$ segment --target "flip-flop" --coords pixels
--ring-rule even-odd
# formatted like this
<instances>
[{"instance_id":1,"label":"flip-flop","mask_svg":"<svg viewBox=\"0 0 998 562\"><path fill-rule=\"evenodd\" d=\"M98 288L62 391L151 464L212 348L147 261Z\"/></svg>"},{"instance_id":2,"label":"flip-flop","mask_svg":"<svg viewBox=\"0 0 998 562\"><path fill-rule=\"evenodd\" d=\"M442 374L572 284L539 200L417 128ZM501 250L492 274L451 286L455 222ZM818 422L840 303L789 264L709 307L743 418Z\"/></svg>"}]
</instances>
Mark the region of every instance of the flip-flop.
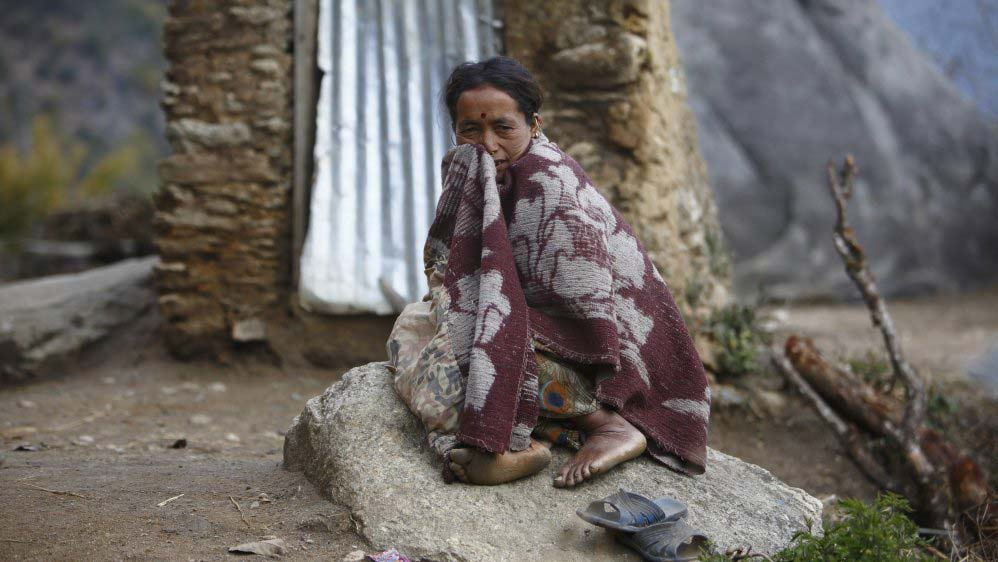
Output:
<instances>
[{"instance_id":1,"label":"flip-flop","mask_svg":"<svg viewBox=\"0 0 998 562\"><path fill-rule=\"evenodd\" d=\"M653 524L680 519L688 513L685 504L667 496L652 500L644 496L622 490L603 499L592 502L585 510L577 509L577 515L584 520L598 526L623 532L634 533Z\"/></svg>"},{"instance_id":2,"label":"flip-flop","mask_svg":"<svg viewBox=\"0 0 998 562\"><path fill-rule=\"evenodd\" d=\"M707 543L707 537L703 533L695 530L683 520L679 519L652 525L632 534L616 533L616 539L638 552L646 560L653 562L690 562L698 559L701 553L701 547Z\"/></svg>"}]
</instances>

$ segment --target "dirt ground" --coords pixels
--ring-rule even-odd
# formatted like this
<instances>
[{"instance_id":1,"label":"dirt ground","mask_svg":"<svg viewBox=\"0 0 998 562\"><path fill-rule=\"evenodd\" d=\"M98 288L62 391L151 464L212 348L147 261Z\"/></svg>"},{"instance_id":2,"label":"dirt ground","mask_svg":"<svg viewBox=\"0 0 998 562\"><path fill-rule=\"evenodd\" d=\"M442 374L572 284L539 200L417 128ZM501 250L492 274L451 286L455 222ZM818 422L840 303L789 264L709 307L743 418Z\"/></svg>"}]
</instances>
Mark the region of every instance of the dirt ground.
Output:
<instances>
[{"instance_id":1,"label":"dirt ground","mask_svg":"<svg viewBox=\"0 0 998 562\"><path fill-rule=\"evenodd\" d=\"M21 386L0 389L0 435L3 441L0 465L0 560L227 560L226 547L275 535L289 545L288 560L340 560L355 550L372 551L356 534L348 512L321 497L307 479L281 469L283 432L308 398L318 394L343 372L300 365L273 366L265 361L244 360L228 365L176 362L164 352L156 336L155 318L149 318L103 345L72 372ZM777 476L816 495L872 497L875 492L840 451L835 440L801 399L789 396L785 416L773 418L738 409L713 412L709 445L770 469ZM973 400L983 419L995 418L994 386L988 387L988 372L972 381L963 374L989 366L998 347L998 288L961 297L938 297L894 304L893 309L911 359L937 380L945 380L955 393ZM814 336L822 347L840 353L861 352L877 344L860 305L810 305L773 308L775 318L784 320L780 332L799 331Z\"/></svg>"}]
</instances>

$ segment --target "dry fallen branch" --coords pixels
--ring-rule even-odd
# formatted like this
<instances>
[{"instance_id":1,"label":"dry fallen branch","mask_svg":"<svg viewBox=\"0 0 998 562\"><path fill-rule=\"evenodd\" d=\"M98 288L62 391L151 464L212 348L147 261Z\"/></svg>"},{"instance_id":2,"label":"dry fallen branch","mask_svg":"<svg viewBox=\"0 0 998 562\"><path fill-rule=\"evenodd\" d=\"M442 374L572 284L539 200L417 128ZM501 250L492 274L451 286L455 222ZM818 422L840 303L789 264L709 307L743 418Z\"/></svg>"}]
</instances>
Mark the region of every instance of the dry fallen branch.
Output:
<instances>
[{"instance_id":1,"label":"dry fallen branch","mask_svg":"<svg viewBox=\"0 0 998 562\"><path fill-rule=\"evenodd\" d=\"M724 554L732 561L754 560L755 559L764 560L769 562L773 562L772 558L765 554L761 553L752 553L752 546L747 546L745 547L737 547L732 549L728 549Z\"/></svg>"},{"instance_id":2,"label":"dry fallen branch","mask_svg":"<svg viewBox=\"0 0 998 562\"><path fill-rule=\"evenodd\" d=\"M171 497L156 504L158 508L159 507L163 507L168 504L180 498L186 496L183 493L176 496Z\"/></svg>"},{"instance_id":3,"label":"dry fallen branch","mask_svg":"<svg viewBox=\"0 0 998 562\"><path fill-rule=\"evenodd\" d=\"M834 243L850 278L860 291L874 325L881 333L892 367L891 384L883 393L861 378L825 359L809 339L796 336L788 338L783 355L774 350L772 362L786 380L808 398L821 417L832 429L856 463L871 480L882 488L898 492L908 497L920 520L932 527L944 530L956 553L960 550L960 537L953 533L960 512L966 529L980 538L983 525L966 525L968 508L985 504L994 493L979 466L935 431L924 426L927 409L926 382L904 359L892 320L869 269L864 251L847 219L846 206L853 192L857 168L850 155L838 171L830 161L827 170L828 186L836 206L837 216L833 234ZM904 387L904 399L897 398L891 391L898 382Z\"/></svg>"},{"instance_id":4,"label":"dry fallen branch","mask_svg":"<svg viewBox=\"0 0 998 562\"><path fill-rule=\"evenodd\" d=\"M867 266L865 253L846 217L846 206L852 195L858 170L850 154L838 172L831 161L827 166L827 183L837 209L837 217L833 235L835 246L845 265L847 273L859 290L869 310L874 326L880 329L893 369L892 383L899 381L904 385L906 397L903 416L899 428L894 420L883 419L879 425L885 436L912 474L915 485L909 496L916 508L923 512L928 522L934 526L944 527L955 519L949 490L941 469L929 460L920 444L920 434L925 417L927 400L925 383L919 374L904 360L890 314L878 290L872 273Z\"/></svg>"},{"instance_id":5,"label":"dry fallen branch","mask_svg":"<svg viewBox=\"0 0 998 562\"><path fill-rule=\"evenodd\" d=\"M843 447L850 455L864 474L873 482L880 487L887 490L898 490L900 486L898 482L887 473L878 461L866 442L865 438L857 431L856 427L843 420L808 383L788 360L781 353L774 351L771 356L774 367L800 392L809 400L822 418L833 430Z\"/></svg>"},{"instance_id":6,"label":"dry fallen branch","mask_svg":"<svg viewBox=\"0 0 998 562\"><path fill-rule=\"evenodd\" d=\"M64 495L76 497L83 499L92 499L88 497L74 492L68 491L55 490L46 488L30 483L26 484L31 488L53 494L58 495Z\"/></svg>"},{"instance_id":7,"label":"dry fallen branch","mask_svg":"<svg viewBox=\"0 0 998 562\"><path fill-rule=\"evenodd\" d=\"M229 498L238 511L240 515L242 522L248 527L252 529L252 526L246 518L243 510L238 502L236 501L234 497L230 495Z\"/></svg>"},{"instance_id":8,"label":"dry fallen branch","mask_svg":"<svg viewBox=\"0 0 998 562\"><path fill-rule=\"evenodd\" d=\"M47 428L45 431L49 433L54 433L78 427L82 425L87 424L107 416L111 412L107 411L95 411L94 413L85 417L62 424Z\"/></svg>"},{"instance_id":9,"label":"dry fallen branch","mask_svg":"<svg viewBox=\"0 0 998 562\"><path fill-rule=\"evenodd\" d=\"M886 349L891 361L893 373L893 382L900 380L906 387L907 402L900 435L903 441L913 442L925 417L927 400L924 381L912 367L904 360L890 314L878 290L872 273L867 266L865 253L846 217L846 206L852 195L858 170L851 155L847 155L841 170L837 172L834 164L830 160L827 165L828 185L837 208L837 218L833 234L835 246L846 267L846 271L859 290L870 312L873 325L881 331Z\"/></svg>"}]
</instances>

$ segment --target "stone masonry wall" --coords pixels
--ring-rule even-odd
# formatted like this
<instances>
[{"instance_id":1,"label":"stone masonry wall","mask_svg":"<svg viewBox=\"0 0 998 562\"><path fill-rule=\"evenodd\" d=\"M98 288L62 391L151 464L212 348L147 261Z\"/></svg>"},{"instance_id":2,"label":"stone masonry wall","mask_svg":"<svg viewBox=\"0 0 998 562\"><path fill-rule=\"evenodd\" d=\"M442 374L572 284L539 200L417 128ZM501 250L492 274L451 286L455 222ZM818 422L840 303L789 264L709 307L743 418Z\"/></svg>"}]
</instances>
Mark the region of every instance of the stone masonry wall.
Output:
<instances>
[{"instance_id":1,"label":"stone masonry wall","mask_svg":"<svg viewBox=\"0 0 998 562\"><path fill-rule=\"evenodd\" d=\"M703 162L698 151L693 116L687 104L685 84L670 27L668 2L664 0L601 0L586 2L571 0L505 0L506 53L524 63L540 81L546 98L541 111L546 135L581 163L603 192L633 226L685 314L694 321L728 300L730 281L729 264Z\"/></svg>"},{"instance_id":2,"label":"stone masonry wall","mask_svg":"<svg viewBox=\"0 0 998 562\"><path fill-rule=\"evenodd\" d=\"M171 351L184 356L214 352L233 342L263 340L265 312L283 303L289 289L290 231L290 199L292 176L292 0L172 0L164 32L165 52L169 66L163 86L167 133L174 154L161 162L155 226L161 263L157 271L160 309L165 319L165 337Z\"/></svg>"}]
</instances>

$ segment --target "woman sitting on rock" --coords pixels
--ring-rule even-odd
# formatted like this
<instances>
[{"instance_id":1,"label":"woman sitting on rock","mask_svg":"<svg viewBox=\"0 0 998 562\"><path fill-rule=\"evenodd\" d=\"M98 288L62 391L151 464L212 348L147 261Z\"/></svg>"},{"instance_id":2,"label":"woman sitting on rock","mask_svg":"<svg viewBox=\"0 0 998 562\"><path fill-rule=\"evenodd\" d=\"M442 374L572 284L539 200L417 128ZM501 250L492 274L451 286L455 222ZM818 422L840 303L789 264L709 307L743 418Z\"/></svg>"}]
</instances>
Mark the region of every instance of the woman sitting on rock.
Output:
<instances>
[{"instance_id":1,"label":"woman sitting on rock","mask_svg":"<svg viewBox=\"0 0 998 562\"><path fill-rule=\"evenodd\" d=\"M675 470L694 475L704 472L709 391L701 362L666 285L622 216L604 199L580 165L541 133L541 88L526 69L512 58L499 57L455 67L446 84L445 98L457 144L443 160L444 186L423 252L429 290L423 301L405 307L387 343L397 391L427 428L429 443L443 458L444 478L477 484L499 484L537 473L551 461L550 444L565 444L578 450L553 479L556 487L571 487L645 452Z\"/></svg>"}]
</instances>

